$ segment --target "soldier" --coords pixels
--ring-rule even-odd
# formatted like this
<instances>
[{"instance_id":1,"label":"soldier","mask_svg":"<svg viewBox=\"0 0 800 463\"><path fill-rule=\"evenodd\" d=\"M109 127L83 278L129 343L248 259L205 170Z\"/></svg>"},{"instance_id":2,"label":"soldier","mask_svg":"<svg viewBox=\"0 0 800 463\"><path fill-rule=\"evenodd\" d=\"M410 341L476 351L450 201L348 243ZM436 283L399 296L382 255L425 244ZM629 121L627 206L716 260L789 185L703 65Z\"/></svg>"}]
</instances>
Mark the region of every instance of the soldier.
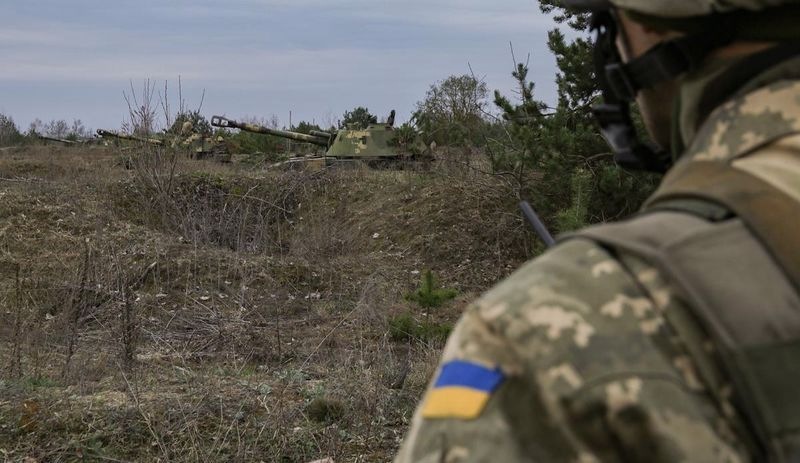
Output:
<instances>
[{"instance_id":1,"label":"soldier","mask_svg":"<svg viewBox=\"0 0 800 463\"><path fill-rule=\"evenodd\" d=\"M193 132L193 125L191 121L187 120L185 121L184 121L181 127L180 134L182 136L186 136L186 137L190 136Z\"/></svg>"},{"instance_id":2,"label":"soldier","mask_svg":"<svg viewBox=\"0 0 800 463\"><path fill-rule=\"evenodd\" d=\"M595 110L602 130L621 164L670 172L641 213L625 222L594 227L562 240L552 251L529 263L468 308L447 343L442 362L415 415L396 462L633 461L800 461L800 154L800 3L780 0L564 0L566 5L590 11L597 34L596 57L604 104ZM637 98L649 133L668 152L638 141L627 106Z\"/></svg>"}]
</instances>

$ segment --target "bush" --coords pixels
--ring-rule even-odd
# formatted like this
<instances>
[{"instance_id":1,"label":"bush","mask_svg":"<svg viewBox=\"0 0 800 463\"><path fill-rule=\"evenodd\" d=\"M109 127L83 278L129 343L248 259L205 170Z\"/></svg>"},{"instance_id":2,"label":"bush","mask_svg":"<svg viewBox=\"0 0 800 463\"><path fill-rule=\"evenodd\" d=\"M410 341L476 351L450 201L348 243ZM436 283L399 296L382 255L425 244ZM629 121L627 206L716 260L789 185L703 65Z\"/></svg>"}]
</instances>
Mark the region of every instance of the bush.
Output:
<instances>
[{"instance_id":1,"label":"bush","mask_svg":"<svg viewBox=\"0 0 800 463\"><path fill-rule=\"evenodd\" d=\"M350 111L346 111L343 116L343 120L339 123L340 129L350 128L351 127L357 129L365 129L372 123L377 123L377 117L369 112L368 108L362 107L358 107Z\"/></svg>"},{"instance_id":2,"label":"bush","mask_svg":"<svg viewBox=\"0 0 800 463\"><path fill-rule=\"evenodd\" d=\"M210 136L212 133L212 127L206 118L198 110L180 113L179 113L170 127L167 132L173 135L179 135L188 136L189 134L183 132L183 125L188 121L191 125L191 132L206 136Z\"/></svg>"},{"instance_id":3,"label":"bush","mask_svg":"<svg viewBox=\"0 0 800 463\"><path fill-rule=\"evenodd\" d=\"M417 125L424 134L426 143L434 141L439 145L461 146L466 145L479 145L484 143L485 128L489 125L484 116L488 93L486 84L469 75L453 76L431 85L424 99L418 102L416 110L413 117Z\"/></svg>"},{"instance_id":4,"label":"bush","mask_svg":"<svg viewBox=\"0 0 800 463\"><path fill-rule=\"evenodd\" d=\"M415 340L424 342L437 341L444 342L449 336L452 330L452 326L448 324L438 323L427 321L419 322L410 314L403 314L389 319L389 334L391 339L395 341L408 341Z\"/></svg>"},{"instance_id":5,"label":"bush","mask_svg":"<svg viewBox=\"0 0 800 463\"><path fill-rule=\"evenodd\" d=\"M436 308L442 306L447 301L456 297L457 293L454 289L436 288L437 284L431 270L425 270L422 275L420 288L413 292L405 296L406 300L415 302L424 308Z\"/></svg>"},{"instance_id":6,"label":"bush","mask_svg":"<svg viewBox=\"0 0 800 463\"><path fill-rule=\"evenodd\" d=\"M310 419L316 422L329 424L338 421L344 416L345 410L345 405L340 401L324 397L317 397L310 402L306 407L305 412Z\"/></svg>"},{"instance_id":7,"label":"bush","mask_svg":"<svg viewBox=\"0 0 800 463\"><path fill-rule=\"evenodd\" d=\"M508 135L488 148L493 171L512 175L518 183L521 197L528 198L545 223L555 223L556 232L571 231L591 223L618 219L635 212L657 185L657 176L645 173L625 171L616 165L607 145L598 132L591 108L597 101L597 85L591 70L591 43L583 38L568 43L560 31L551 31L548 46L555 55L561 72L557 76L559 103L555 109L534 98L534 84L528 80L528 67L520 62L512 73L518 88L518 101L513 101L495 91L495 104L501 109ZM576 22L577 27L586 27L582 22Z\"/></svg>"}]
</instances>

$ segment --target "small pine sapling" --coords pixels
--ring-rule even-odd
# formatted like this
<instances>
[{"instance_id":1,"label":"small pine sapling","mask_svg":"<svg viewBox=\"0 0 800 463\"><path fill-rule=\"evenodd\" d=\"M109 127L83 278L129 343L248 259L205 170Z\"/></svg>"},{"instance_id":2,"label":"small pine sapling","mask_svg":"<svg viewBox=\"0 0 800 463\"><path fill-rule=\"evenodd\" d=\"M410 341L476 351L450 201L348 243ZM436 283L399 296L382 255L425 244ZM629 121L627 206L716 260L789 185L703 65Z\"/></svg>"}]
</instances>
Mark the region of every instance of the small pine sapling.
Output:
<instances>
[{"instance_id":1,"label":"small pine sapling","mask_svg":"<svg viewBox=\"0 0 800 463\"><path fill-rule=\"evenodd\" d=\"M453 289L443 288L437 288L437 284L431 270L425 270L422 275L420 288L413 292L406 295L406 300L416 303L424 308L434 308L441 307L447 301L456 297L457 291Z\"/></svg>"}]
</instances>

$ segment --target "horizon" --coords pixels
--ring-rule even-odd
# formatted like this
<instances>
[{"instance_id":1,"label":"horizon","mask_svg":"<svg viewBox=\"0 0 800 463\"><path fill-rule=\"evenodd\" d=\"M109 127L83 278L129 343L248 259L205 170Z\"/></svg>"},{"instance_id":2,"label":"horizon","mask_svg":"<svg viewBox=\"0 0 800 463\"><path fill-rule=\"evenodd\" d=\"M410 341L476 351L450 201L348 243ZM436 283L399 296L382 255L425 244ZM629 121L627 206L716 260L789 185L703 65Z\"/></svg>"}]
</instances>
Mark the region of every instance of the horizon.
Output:
<instances>
[{"instance_id":1,"label":"horizon","mask_svg":"<svg viewBox=\"0 0 800 463\"><path fill-rule=\"evenodd\" d=\"M155 0L124 1L112 6L98 0L79 0L65 4L51 0L12 1L7 15L0 19L0 47L6 64L0 71L0 112L11 117L22 132L36 119L47 121L80 119L88 129L118 129L128 116L123 91L129 93L131 83L138 95L146 78L153 80L157 93L163 93L166 80L173 117L178 106L177 89L179 75L187 110L196 110L205 91L201 112L207 119L216 114L236 118L269 119L276 115L281 126L288 126L290 110L293 124L304 121L324 126L341 118L344 112L362 105L382 119L395 108L399 124L407 120L430 86L452 75L471 74L484 81L491 92L497 89L508 96L513 94L511 42L520 61L530 54L530 77L536 84L536 98L552 104L556 99L556 61L546 46L547 32L558 25L542 12L534 0L513 0L502 5L488 5L476 0L442 0L434 4L413 0L400 4L362 0L342 0L335 4L322 0L233 0L222 5L206 0L178 0L165 5Z\"/></svg>"}]
</instances>

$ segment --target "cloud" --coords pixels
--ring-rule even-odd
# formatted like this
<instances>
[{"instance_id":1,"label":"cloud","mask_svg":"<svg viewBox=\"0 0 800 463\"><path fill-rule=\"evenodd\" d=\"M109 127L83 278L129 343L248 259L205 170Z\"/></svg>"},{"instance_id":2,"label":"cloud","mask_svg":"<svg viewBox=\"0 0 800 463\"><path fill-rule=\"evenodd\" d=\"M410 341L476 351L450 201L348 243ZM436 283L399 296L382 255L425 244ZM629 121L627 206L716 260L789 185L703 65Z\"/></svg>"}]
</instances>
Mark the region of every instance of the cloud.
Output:
<instances>
[{"instance_id":1,"label":"cloud","mask_svg":"<svg viewBox=\"0 0 800 463\"><path fill-rule=\"evenodd\" d=\"M37 88L56 87L84 101L92 100L92 92L127 88L128 81L147 78L175 80L178 75L196 88L207 88L210 102L217 101L232 114L278 106L304 108L300 111L337 112L375 100L379 106L412 108L430 84L451 74L466 73L470 62L479 76L486 75L490 88L511 85L508 44L511 40L522 55L529 49L534 53L532 77L551 81L556 70L543 42L553 22L540 13L534 0L509 0L499 3L476 0L403 1L371 0L171 0L72 1L30 0L16 3L0 19L0 49L4 64L0 69L0 92L10 95L25 82ZM45 119L60 99L33 92L24 98L4 98L3 110L28 114L35 109ZM98 102L90 109L96 117L104 111L117 124L119 102ZM409 101L395 103L399 97Z\"/></svg>"}]
</instances>

